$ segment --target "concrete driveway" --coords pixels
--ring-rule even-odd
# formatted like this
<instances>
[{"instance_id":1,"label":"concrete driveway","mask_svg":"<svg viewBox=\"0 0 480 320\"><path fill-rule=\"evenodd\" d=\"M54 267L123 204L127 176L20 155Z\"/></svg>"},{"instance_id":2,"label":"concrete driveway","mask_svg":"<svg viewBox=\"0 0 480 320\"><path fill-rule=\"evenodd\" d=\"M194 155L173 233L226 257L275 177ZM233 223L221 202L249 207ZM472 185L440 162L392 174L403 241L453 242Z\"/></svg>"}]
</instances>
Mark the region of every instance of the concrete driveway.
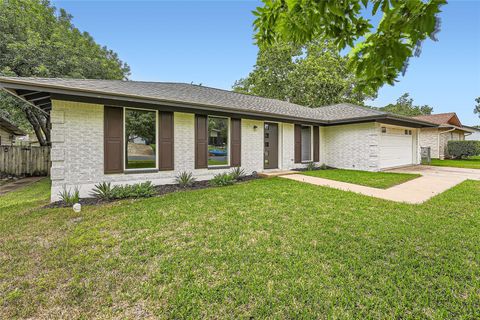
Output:
<instances>
[{"instance_id":1,"label":"concrete driveway","mask_svg":"<svg viewBox=\"0 0 480 320\"><path fill-rule=\"evenodd\" d=\"M365 195L393 201L415 204L423 203L432 197L443 192L468 179L475 180L480 180L480 170L446 167L422 166L414 166L388 170L385 172L410 173L422 174L422 176L399 185L386 189L380 189L315 177L298 174L288 175L282 176L285 178L321 186L325 186L347 191L358 193Z\"/></svg>"}]
</instances>

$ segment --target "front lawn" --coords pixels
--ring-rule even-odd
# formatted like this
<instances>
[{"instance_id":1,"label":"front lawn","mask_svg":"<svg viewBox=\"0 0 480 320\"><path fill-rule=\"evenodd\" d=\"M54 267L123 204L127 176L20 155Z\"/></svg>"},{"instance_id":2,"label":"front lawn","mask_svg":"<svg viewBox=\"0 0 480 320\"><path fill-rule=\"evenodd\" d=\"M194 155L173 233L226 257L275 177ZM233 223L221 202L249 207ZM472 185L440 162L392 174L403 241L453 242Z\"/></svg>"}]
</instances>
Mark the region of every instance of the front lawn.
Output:
<instances>
[{"instance_id":1,"label":"front lawn","mask_svg":"<svg viewBox=\"0 0 480 320\"><path fill-rule=\"evenodd\" d=\"M334 169L329 169L327 170L323 170L305 171L301 173L305 175L328 179L351 183L366 186L377 188L386 189L419 177L422 175L416 174L397 173L377 172L372 172L352 170Z\"/></svg>"},{"instance_id":2,"label":"front lawn","mask_svg":"<svg viewBox=\"0 0 480 320\"><path fill-rule=\"evenodd\" d=\"M432 159L431 161L431 165L433 166L437 166L454 167L463 168L480 169L480 156L475 156L477 157L470 157L467 159L461 159L455 160L447 159L443 160L437 159Z\"/></svg>"},{"instance_id":3,"label":"front lawn","mask_svg":"<svg viewBox=\"0 0 480 320\"><path fill-rule=\"evenodd\" d=\"M84 207L80 214L68 209L42 209L48 198L48 182L44 181L0 198L0 318L66 318L70 319L107 318L354 318L417 318L474 319L480 317L480 181L467 181L421 205L407 205L279 178L256 180L227 187L175 193L160 197L134 201L128 200L95 207Z\"/></svg>"}]
</instances>

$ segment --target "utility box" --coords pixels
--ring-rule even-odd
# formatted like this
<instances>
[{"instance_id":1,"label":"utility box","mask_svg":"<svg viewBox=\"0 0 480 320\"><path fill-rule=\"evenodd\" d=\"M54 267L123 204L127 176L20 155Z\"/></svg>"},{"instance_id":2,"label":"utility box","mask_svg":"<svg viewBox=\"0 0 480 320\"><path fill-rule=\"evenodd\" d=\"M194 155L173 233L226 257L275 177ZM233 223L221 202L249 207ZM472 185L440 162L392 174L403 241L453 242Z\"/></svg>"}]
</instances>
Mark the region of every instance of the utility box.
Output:
<instances>
[{"instance_id":1,"label":"utility box","mask_svg":"<svg viewBox=\"0 0 480 320\"><path fill-rule=\"evenodd\" d=\"M421 164L431 164L431 148L429 147L421 147Z\"/></svg>"}]
</instances>

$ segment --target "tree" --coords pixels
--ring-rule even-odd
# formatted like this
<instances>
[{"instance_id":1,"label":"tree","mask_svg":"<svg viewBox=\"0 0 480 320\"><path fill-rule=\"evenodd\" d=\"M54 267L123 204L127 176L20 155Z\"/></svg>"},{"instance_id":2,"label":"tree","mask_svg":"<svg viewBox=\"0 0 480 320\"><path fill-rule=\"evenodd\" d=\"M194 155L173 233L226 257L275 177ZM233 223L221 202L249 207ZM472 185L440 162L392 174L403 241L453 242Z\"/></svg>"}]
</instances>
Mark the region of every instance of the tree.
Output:
<instances>
[{"instance_id":1,"label":"tree","mask_svg":"<svg viewBox=\"0 0 480 320\"><path fill-rule=\"evenodd\" d=\"M376 92L358 90L355 76L347 68L345 58L341 57L329 43L317 40L313 40L304 46L300 46L289 43L277 43L271 46L260 49L257 57L257 61L252 72L246 78L236 81L233 87L234 91L287 101L310 107L317 107L347 101L354 103L362 104L365 98L374 96Z\"/></svg>"},{"instance_id":2,"label":"tree","mask_svg":"<svg viewBox=\"0 0 480 320\"><path fill-rule=\"evenodd\" d=\"M475 100L475 102L478 104L476 104L474 109L474 113L479 115L480 118L480 97L477 97Z\"/></svg>"},{"instance_id":3,"label":"tree","mask_svg":"<svg viewBox=\"0 0 480 320\"><path fill-rule=\"evenodd\" d=\"M90 35L77 29L71 22L72 16L62 9L57 12L56 8L52 6L48 0L0 0L0 75L15 76L58 77L111 79L126 79L130 71L129 66L120 60L116 53L105 47L98 45ZM49 145L50 141L49 116L25 103L13 99L2 91L0 95L0 106L1 114L23 127L28 123L35 133L41 145Z\"/></svg>"},{"instance_id":4,"label":"tree","mask_svg":"<svg viewBox=\"0 0 480 320\"><path fill-rule=\"evenodd\" d=\"M155 135L156 131L155 124L155 112L135 111L129 110L125 118L125 127L127 134L129 142L134 142L135 139L139 138L145 141L146 144L155 144Z\"/></svg>"},{"instance_id":5,"label":"tree","mask_svg":"<svg viewBox=\"0 0 480 320\"><path fill-rule=\"evenodd\" d=\"M395 104L390 104L384 107L378 108L379 110L407 116L430 115L434 108L427 105L419 106L413 106L413 99L409 97L409 93L405 93L398 98Z\"/></svg>"},{"instance_id":6,"label":"tree","mask_svg":"<svg viewBox=\"0 0 480 320\"><path fill-rule=\"evenodd\" d=\"M446 4L447 0L413 0L403 1L381 0L348 0L328 1L306 0L262 0L265 6L257 8L254 14L257 18L254 23L255 37L260 47L270 45L278 41L290 41L302 45L315 38L321 38L333 41L338 51L348 47L352 48L349 54L349 65L360 79L363 86L368 86L376 90L384 84L394 84L400 72L405 73L409 58L420 55L422 42L428 37L435 41L439 30L440 22L438 15L442 5ZM381 14L380 22L375 26L371 24L370 15L374 17Z\"/></svg>"}]
</instances>

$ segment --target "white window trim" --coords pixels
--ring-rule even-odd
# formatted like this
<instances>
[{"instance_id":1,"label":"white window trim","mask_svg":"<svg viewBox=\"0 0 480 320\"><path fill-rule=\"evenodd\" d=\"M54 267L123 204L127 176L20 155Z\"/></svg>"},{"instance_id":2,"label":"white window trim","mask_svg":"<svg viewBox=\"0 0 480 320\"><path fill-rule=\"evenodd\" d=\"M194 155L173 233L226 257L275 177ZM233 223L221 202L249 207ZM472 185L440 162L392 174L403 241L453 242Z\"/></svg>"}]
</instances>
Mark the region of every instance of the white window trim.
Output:
<instances>
[{"instance_id":1,"label":"white window trim","mask_svg":"<svg viewBox=\"0 0 480 320\"><path fill-rule=\"evenodd\" d=\"M231 149L231 134L230 130L231 122L231 118L229 117L218 116L212 115L207 115L207 136L208 134L207 141L207 168L215 169L214 168L230 167ZM227 123L228 147L227 160L227 164L213 165L208 165L209 156L208 151L209 144L208 142L209 138L208 121L210 117L215 118L227 119Z\"/></svg>"},{"instance_id":2,"label":"white window trim","mask_svg":"<svg viewBox=\"0 0 480 320\"><path fill-rule=\"evenodd\" d=\"M159 152L158 139L159 129L158 131L159 123L159 111L157 110L137 108L123 107L123 133L125 141L123 144L123 164L124 172L142 172L150 170L153 171L158 171L159 163ZM130 168L126 168L128 157L126 148L127 144L126 137L126 110L137 110L144 111L155 112L155 133L156 151L155 155L156 157L156 163L155 168L136 168L134 169Z\"/></svg>"}]
</instances>

